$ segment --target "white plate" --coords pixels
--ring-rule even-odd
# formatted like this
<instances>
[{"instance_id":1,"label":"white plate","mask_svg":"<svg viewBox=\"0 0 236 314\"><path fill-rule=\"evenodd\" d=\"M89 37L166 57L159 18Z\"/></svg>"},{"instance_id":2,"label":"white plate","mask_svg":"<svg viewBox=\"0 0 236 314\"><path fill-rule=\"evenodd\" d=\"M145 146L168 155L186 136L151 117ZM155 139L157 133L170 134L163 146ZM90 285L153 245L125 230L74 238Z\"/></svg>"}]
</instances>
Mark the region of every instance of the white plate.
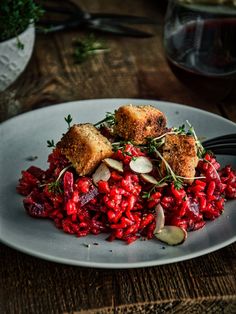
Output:
<instances>
[{"instance_id":1,"label":"white plate","mask_svg":"<svg viewBox=\"0 0 236 314\"><path fill-rule=\"evenodd\" d=\"M112 112L122 104L132 103L137 104L152 104L167 114L169 126L178 126L184 124L187 118L194 126L199 136L204 136L208 138L236 131L236 124L214 114L185 106L166 102L134 99L102 99L98 100L89 100L66 103L32 111L9 120L0 126L1 144L0 142L1 160L0 187L0 238L2 242L11 247L37 257L56 262L80 266L104 268L132 268L166 264L197 257L214 251L233 243L236 239L236 201L227 202L224 214L214 221L207 223L205 228L188 234L188 238L183 245L175 247L165 246L156 240L144 241L137 241L131 245L127 245L120 241L106 242L107 235L91 236L80 238L66 234L56 228L50 220L34 219L27 215L22 205L22 197L16 193L15 189L22 170L33 164L45 169L47 165L47 157L50 151L45 142L49 139L59 140L62 133L66 131L67 126L64 120L65 115L71 114L75 123L90 122L94 123L102 119L108 111ZM235 157L220 157L222 164L231 163L236 168ZM36 161L27 161L28 156L39 156ZM83 244L91 244L87 247Z\"/></svg>"}]
</instances>

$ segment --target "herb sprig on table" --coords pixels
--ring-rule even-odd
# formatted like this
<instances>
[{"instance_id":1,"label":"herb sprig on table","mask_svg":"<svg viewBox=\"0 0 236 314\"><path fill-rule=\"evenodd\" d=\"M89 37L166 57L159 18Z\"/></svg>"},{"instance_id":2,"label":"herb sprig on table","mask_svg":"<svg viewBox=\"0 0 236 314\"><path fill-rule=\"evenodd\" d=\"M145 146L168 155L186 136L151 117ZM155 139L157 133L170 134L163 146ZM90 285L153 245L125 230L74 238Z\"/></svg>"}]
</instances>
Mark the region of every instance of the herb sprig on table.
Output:
<instances>
[{"instance_id":1,"label":"herb sprig on table","mask_svg":"<svg viewBox=\"0 0 236 314\"><path fill-rule=\"evenodd\" d=\"M1 0L0 3L0 42L4 41L11 38L16 37L22 32L26 29L30 22L31 23L36 22L43 13L43 11L39 5L34 2L36 1L30 0ZM18 47L23 49L23 44L18 40Z\"/></svg>"},{"instance_id":2,"label":"herb sprig on table","mask_svg":"<svg viewBox=\"0 0 236 314\"><path fill-rule=\"evenodd\" d=\"M98 54L109 50L105 45L104 43L99 40L97 40L93 34L91 34L87 37L82 39L77 39L75 43L75 49L74 54L75 62L79 64L80 64L87 60L90 56Z\"/></svg>"}]
</instances>

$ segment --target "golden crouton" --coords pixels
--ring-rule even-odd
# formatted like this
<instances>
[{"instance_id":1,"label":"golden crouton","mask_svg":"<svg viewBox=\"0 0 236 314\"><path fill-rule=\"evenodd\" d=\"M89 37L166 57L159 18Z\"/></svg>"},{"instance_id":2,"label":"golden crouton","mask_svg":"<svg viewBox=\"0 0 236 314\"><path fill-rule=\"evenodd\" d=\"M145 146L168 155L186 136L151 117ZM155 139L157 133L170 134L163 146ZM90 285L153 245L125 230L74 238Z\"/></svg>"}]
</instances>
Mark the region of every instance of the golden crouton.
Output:
<instances>
[{"instance_id":1,"label":"golden crouton","mask_svg":"<svg viewBox=\"0 0 236 314\"><path fill-rule=\"evenodd\" d=\"M61 141L57 144L57 148L59 148L62 154L64 154L74 167L79 175L83 176L84 175L91 174L98 165L103 159L112 155L112 144L91 124L87 123L85 124L79 124L72 126L66 134L62 137Z\"/></svg>"},{"instance_id":2,"label":"golden crouton","mask_svg":"<svg viewBox=\"0 0 236 314\"><path fill-rule=\"evenodd\" d=\"M165 143L163 147L163 156L166 161L170 166L176 175L189 178L193 178L195 175L195 169L198 163L197 151L196 144L194 137L192 136L183 135L167 134L165 137ZM166 164L162 161L161 168L162 175L166 175ZM192 183L194 179L184 179L183 181L187 183Z\"/></svg>"},{"instance_id":3,"label":"golden crouton","mask_svg":"<svg viewBox=\"0 0 236 314\"><path fill-rule=\"evenodd\" d=\"M151 137L156 137L164 133L166 126L166 118L164 114L160 111L154 107L149 105L136 106L129 104L131 105L125 105L119 108L115 113L115 119L116 123L114 129L115 134L119 135L122 139L132 141L136 144L142 144L146 142L146 138Z\"/></svg>"}]
</instances>

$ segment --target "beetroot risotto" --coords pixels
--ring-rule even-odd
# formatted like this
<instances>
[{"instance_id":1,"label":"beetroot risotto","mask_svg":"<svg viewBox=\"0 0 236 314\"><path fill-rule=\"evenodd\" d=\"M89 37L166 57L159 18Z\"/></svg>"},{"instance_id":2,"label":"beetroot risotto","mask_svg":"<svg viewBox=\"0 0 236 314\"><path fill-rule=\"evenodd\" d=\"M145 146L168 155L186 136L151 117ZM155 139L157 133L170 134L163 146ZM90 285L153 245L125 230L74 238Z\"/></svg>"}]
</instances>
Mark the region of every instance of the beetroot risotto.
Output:
<instances>
[{"instance_id":1,"label":"beetroot risotto","mask_svg":"<svg viewBox=\"0 0 236 314\"><path fill-rule=\"evenodd\" d=\"M81 237L90 234L96 235L102 233L108 233L107 240L112 241L116 239L122 240L129 244L140 238L145 239L156 238L170 245L176 245L184 242L187 236L187 232L197 230L203 227L208 220L214 220L223 213L226 200L236 198L236 173L229 165L221 169L213 153L204 150L192 126L187 122L187 126L167 128L165 115L157 109L151 106L140 106L126 105L121 107L113 113L108 113L104 119L94 125L88 123L71 125L72 119L70 115L64 119L68 124L68 131L63 135L61 140L55 145L53 140L48 142L48 146L53 148L48 158L49 167L45 171L33 165L23 172L16 190L24 197L23 203L26 211L30 216L38 218L48 218L54 221L56 227L67 233Z\"/></svg>"}]
</instances>

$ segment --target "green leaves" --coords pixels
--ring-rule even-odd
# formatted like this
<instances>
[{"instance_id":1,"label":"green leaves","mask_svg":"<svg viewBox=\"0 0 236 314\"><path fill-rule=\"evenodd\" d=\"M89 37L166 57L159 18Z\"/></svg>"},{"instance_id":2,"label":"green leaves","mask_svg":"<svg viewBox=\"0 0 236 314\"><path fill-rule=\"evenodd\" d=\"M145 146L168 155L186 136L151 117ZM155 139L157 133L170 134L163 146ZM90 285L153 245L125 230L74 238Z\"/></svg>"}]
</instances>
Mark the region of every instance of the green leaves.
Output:
<instances>
[{"instance_id":1,"label":"green leaves","mask_svg":"<svg viewBox=\"0 0 236 314\"><path fill-rule=\"evenodd\" d=\"M55 147L55 145L54 140L47 140L47 147Z\"/></svg>"},{"instance_id":2,"label":"green leaves","mask_svg":"<svg viewBox=\"0 0 236 314\"><path fill-rule=\"evenodd\" d=\"M95 38L93 34L92 34L87 37L83 39L78 39L75 43L75 50L74 52L75 62L80 64L86 60L91 56L96 54L101 53L108 50L108 48L101 42L96 39Z\"/></svg>"},{"instance_id":3,"label":"green leaves","mask_svg":"<svg viewBox=\"0 0 236 314\"><path fill-rule=\"evenodd\" d=\"M182 125L177 128L173 128L173 131L176 133L174 134L185 135L186 134L185 125L184 123L183 125Z\"/></svg>"},{"instance_id":4,"label":"green leaves","mask_svg":"<svg viewBox=\"0 0 236 314\"><path fill-rule=\"evenodd\" d=\"M63 190L62 190L60 181L56 181L58 180L55 181L50 183L48 183L48 188L49 192L53 193L54 194L62 194L63 192Z\"/></svg>"},{"instance_id":5,"label":"green leaves","mask_svg":"<svg viewBox=\"0 0 236 314\"><path fill-rule=\"evenodd\" d=\"M62 185L60 180L65 172L71 167L72 167L72 165L68 165L68 166L62 169L57 178L55 181L45 184L46 185L47 185L49 192L53 193L54 194L62 194L63 192L61 185Z\"/></svg>"},{"instance_id":6,"label":"green leaves","mask_svg":"<svg viewBox=\"0 0 236 314\"><path fill-rule=\"evenodd\" d=\"M176 190L179 190L183 188L183 181L179 178L177 177L179 176L176 176L176 180L174 180L174 186Z\"/></svg>"},{"instance_id":7,"label":"green leaves","mask_svg":"<svg viewBox=\"0 0 236 314\"><path fill-rule=\"evenodd\" d=\"M106 112L106 114L105 118L98 122L94 124L95 127L99 126L103 124L105 124L109 127L110 127L114 126L115 122L115 111L114 113L108 112Z\"/></svg>"},{"instance_id":8,"label":"green leaves","mask_svg":"<svg viewBox=\"0 0 236 314\"><path fill-rule=\"evenodd\" d=\"M43 14L43 10L32 0L1 0L0 3L0 42L17 36L26 29L29 24L38 21L39 17ZM21 49L23 49L23 44L18 41L17 46Z\"/></svg>"},{"instance_id":9,"label":"green leaves","mask_svg":"<svg viewBox=\"0 0 236 314\"><path fill-rule=\"evenodd\" d=\"M158 139L158 140L155 138L148 138L147 141L147 145L148 153L151 154L155 152L156 150L160 149L160 148L164 143L164 138Z\"/></svg>"},{"instance_id":10,"label":"green leaves","mask_svg":"<svg viewBox=\"0 0 236 314\"><path fill-rule=\"evenodd\" d=\"M199 140L193 127L189 122L188 120L186 121L189 126L189 130L188 133L194 137L196 143L197 151L197 155L199 159L203 158L203 156L204 156L206 152L205 148L204 148Z\"/></svg>"},{"instance_id":11,"label":"green leaves","mask_svg":"<svg viewBox=\"0 0 236 314\"><path fill-rule=\"evenodd\" d=\"M64 117L64 119L66 122L68 126L68 129L70 129L71 125L71 123L73 119L70 113L67 117ZM56 147L54 140L53 139L51 140L47 140L47 147Z\"/></svg>"},{"instance_id":12,"label":"green leaves","mask_svg":"<svg viewBox=\"0 0 236 314\"><path fill-rule=\"evenodd\" d=\"M70 114L66 117L64 117L64 119L68 125L68 129L70 129L72 120L73 120L72 116Z\"/></svg>"}]
</instances>

